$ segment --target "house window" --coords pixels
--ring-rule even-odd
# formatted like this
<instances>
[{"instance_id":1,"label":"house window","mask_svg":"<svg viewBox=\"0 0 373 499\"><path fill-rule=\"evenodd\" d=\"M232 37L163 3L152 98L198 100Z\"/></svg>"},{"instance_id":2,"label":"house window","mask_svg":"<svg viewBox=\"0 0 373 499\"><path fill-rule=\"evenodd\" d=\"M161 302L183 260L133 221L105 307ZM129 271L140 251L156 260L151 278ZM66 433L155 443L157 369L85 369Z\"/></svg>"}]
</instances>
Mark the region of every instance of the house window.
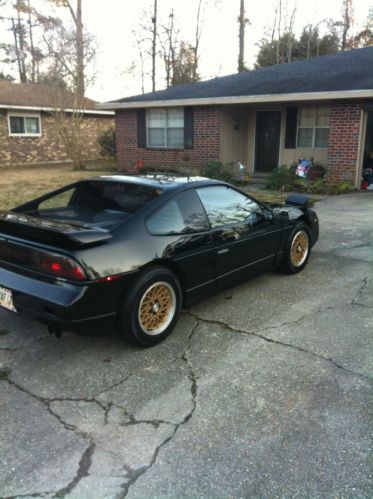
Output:
<instances>
[{"instance_id":1,"label":"house window","mask_svg":"<svg viewBox=\"0 0 373 499\"><path fill-rule=\"evenodd\" d=\"M15 114L13 115L8 115L8 121L9 135L24 136L41 136L41 130L40 115L23 115Z\"/></svg>"},{"instance_id":2,"label":"house window","mask_svg":"<svg viewBox=\"0 0 373 499\"><path fill-rule=\"evenodd\" d=\"M312 148L327 148L328 146L329 127L330 115L330 108L325 106L320 106L316 107L305 107L299 109L298 130L297 147Z\"/></svg>"},{"instance_id":3,"label":"house window","mask_svg":"<svg viewBox=\"0 0 373 499\"><path fill-rule=\"evenodd\" d=\"M147 110L146 116L147 130L147 147L164 148L184 148L184 110L182 107L177 109L155 109Z\"/></svg>"}]
</instances>

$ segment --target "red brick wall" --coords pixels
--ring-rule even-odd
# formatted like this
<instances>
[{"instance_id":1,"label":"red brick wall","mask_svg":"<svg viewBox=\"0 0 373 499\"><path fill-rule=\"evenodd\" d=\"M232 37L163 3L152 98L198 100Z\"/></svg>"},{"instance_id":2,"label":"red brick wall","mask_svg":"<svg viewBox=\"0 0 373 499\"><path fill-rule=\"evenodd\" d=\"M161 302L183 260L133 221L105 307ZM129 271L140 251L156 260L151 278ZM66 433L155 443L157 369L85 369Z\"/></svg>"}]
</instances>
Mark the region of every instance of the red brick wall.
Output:
<instances>
[{"instance_id":1,"label":"red brick wall","mask_svg":"<svg viewBox=\"0 0 373 499\"><path fill-rule=\"evenodd\" d=\"M361 107L359 103L355 101L337 101L331 105L328 157L328 164L326 180L331 184L335 184L344 181L355 184L355 180L358 160L361 119Z\"/></svg>"},{"instance_id":2,"label":"red brick wall","mask_svg":"<svg viewBox=\"0 0 373 499\"><path fill-rule=\"evenodd\" d=\"M120 169L124 170L132 168L136 165L136 160L143 160L145 167L170 167L174 166L181 167L200 167L209 162L220 160L220 138L221 112L218 108L212 107L196 107L194 110L194 126L193 149L156 149L138 148L137 143L137 110L120 110L116 111L117 162Z\"/></svg>"},{"instance_id":3,"label":"red brick wall","mask_svg":"<svg viewBox=\"0 0 373 499\"><path fill-rule=\"evenodd\" d=\"M0 166L6 165L47 163L54 162L64 162L69 160L69 156L63 143L58 133L54 117L49 113L40 112L41 122L41 129L42 133L40 137L9 136L7 110L0 110ZM84 143L82 153L84 159L88 160L100 158L100 152L97 140L102 133L107 130L113 128L114 124L113 116L97 115L84 115L82 122L82 134Z\"/></svg>"}]
</instances>

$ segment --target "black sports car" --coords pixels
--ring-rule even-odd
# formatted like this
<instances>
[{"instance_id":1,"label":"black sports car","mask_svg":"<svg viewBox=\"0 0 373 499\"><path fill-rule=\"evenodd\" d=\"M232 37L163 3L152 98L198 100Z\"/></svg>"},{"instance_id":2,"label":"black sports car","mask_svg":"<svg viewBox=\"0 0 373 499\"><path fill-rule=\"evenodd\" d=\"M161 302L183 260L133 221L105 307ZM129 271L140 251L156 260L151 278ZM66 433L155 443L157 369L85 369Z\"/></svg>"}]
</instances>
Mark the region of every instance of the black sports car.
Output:
<instances>
[{"instance_id":1,"label":"black sports car","mask_svg":"<svg viewBox=\"0 0 373 499\"><path fill-rule=\"evenodd\" d=\"M285 206L269 207L229 184L201 177L181 177L157 174L146 176L106 176L78 182L57 190L7 212L0 212L0 306L16 313L28 313L45 322L57 336L63 328L74 328L100 320L112 319L121 335L131 337L143 345L152 345L164 339L174 328L182 305L246 277L278 267L289 273L300 272L307 263L312 247L318 239L318 218L314 211L308 208L308 198L298 195L290 196Z\"/></svg>"}]
</instances>

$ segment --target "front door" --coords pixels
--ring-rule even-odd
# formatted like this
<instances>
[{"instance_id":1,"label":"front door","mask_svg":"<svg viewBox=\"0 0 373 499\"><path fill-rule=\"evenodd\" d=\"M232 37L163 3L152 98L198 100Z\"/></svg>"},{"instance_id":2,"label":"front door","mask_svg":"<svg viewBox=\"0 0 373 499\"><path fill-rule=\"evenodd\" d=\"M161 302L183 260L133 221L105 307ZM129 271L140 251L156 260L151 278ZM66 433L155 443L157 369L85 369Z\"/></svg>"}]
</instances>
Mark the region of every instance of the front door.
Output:
<instances>
[{"instance_id":1,"label":"front door","mask_svg":"<svg viewBox=\"0 0 373 499\"><path fill-rule=\"evenodd\" d=\"M258 111L256 114L256 128L255 151L255 172L269 172L278 167L279 157L280 138L281 116L281 111Z\"/></svg>"}]
</instances>

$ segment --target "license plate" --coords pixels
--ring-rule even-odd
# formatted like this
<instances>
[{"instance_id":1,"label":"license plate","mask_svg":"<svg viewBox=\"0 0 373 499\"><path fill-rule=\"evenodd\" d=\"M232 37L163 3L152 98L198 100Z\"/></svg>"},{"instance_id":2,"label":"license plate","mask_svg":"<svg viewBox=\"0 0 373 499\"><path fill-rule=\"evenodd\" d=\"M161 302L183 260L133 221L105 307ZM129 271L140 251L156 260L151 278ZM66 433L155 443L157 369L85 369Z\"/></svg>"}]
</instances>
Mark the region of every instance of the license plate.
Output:
<instances>
[{"instance_id":1,"label":"license plate","mask_svg":"<svg viewBox=\"0 0 373 499\"><path fill-rule=\"evenodd\" d=\"M0 286L0 305L4 308L13 312L17 312L17 311L14 306L13 302L12 291L7 289Z\"/></svg>"}]
</instances>

